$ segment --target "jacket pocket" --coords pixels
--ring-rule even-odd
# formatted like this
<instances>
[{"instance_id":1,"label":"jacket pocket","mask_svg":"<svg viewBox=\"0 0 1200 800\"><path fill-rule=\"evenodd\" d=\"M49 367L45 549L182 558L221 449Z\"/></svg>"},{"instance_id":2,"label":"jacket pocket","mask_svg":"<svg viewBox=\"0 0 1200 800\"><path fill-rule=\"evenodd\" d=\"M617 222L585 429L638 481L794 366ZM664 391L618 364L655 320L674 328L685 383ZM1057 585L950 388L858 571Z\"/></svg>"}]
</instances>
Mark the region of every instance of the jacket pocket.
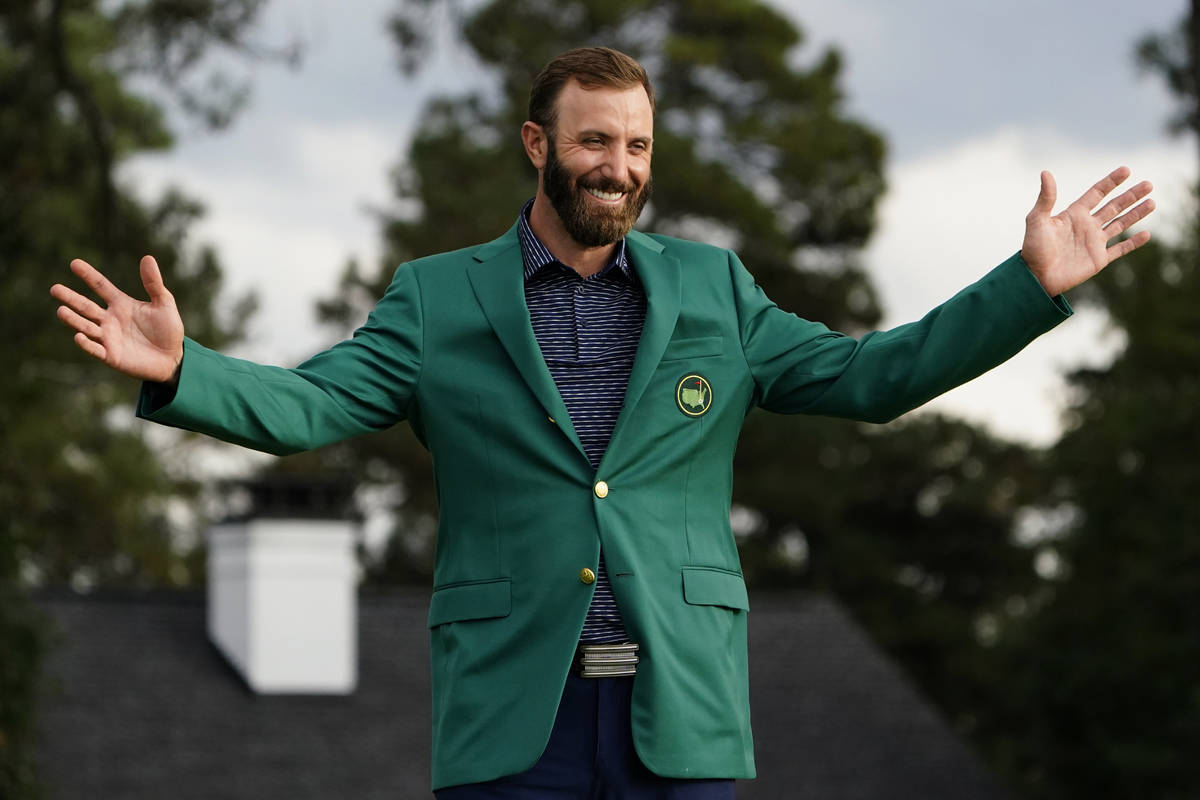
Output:
<instances>
[{"instance_id":1,"label":"jacket pocket","mask_svg":"<svg viewBox=\"0 0 1200 800\"><path fill-rule=\"evenodd\" d=\"M433 590L427 622L429 629L449 622L507 617L511 611L511 579L505 578L474 583L456 584Z\"/></svg>"},{"instance_id":2,"label":"jacket pocket","mask_svg":"<svg viewBox=\"0 0 1200 800\"><path fill-rule=\"evenodd\" d=\"M688 604L718 606L745 611L749 611L748 596L743 577L739 573L710 567L682 567L684 599Z\"/></svg>"},{"instance_id":3,"label":"jacket pocket","mask_svg":"<svg viewBox=\"0 0 1200 800\"><path fill-rule=\"evenodd\" d=\"M724 340L721 335L673 339L668 344L660 361L666 361L688 359L722 355L724 351Z\"/></svg>"}]
</instances>

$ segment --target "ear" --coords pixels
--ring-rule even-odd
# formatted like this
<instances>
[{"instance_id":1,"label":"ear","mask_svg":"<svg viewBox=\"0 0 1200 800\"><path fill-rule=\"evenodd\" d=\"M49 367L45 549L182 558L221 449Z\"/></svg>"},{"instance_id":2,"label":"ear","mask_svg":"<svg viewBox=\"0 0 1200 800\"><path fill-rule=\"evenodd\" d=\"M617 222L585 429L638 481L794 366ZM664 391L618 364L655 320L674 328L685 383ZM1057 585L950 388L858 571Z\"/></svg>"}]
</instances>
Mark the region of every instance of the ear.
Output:
<instances>
[{"instance_id":1,"label":"ear","mask_svg":"<svg viewBox=\"0 0 1200 800\"><path fill-rule=\"evenodd\" d=\"M528 157L535 168L540 170L545 166L547 159L547 140L545 132L542 126L527 120L521 127L521 136Z\"/></svg>"}]
</instances>

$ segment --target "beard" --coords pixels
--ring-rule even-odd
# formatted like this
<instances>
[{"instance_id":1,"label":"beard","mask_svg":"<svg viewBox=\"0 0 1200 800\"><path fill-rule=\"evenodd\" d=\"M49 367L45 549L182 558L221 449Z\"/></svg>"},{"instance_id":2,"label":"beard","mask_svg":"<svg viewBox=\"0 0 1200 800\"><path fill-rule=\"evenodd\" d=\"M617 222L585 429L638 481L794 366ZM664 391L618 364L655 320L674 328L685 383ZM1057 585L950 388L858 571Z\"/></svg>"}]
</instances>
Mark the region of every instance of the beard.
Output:
<instances>
[{"instance_id":1,"label":"beard","mask_svg":"<svg viewBox=\"0 0 1200 800\"><path fill-rule=\"evenodd\" d=\"M642 186L599 177L588 179L575 176L558 160L552 137L549 142L546 165L543 174L543 189L563 224L566 231L577 244L586 247L598 247L612 244L623 238L633 227L650 197L653 183L649 177ZM596 207L584 197L587 188L605 192L625 192L624 202L613 207Z\"/></svg>"}]
</instances>

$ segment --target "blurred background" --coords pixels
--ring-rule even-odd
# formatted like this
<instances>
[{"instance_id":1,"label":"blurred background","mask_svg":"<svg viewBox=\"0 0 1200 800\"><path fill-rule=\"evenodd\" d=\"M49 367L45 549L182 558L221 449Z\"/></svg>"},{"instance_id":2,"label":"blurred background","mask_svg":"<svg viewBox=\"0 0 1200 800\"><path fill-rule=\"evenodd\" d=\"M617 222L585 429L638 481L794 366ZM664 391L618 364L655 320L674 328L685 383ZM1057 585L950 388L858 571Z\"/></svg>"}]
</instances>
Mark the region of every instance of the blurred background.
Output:
<instances>
[{"instance_id":1,"label":"blurred background","mask_svg":"<svg viewBox=\"0 0 1200 800\"><path fill-rule=\"evenodd\" d=\"M1152 243L1070 296L1078 315L1001 368L886 427L752 413L738 451L733 520L752 594L793 587L836 598L1018 797L1200 797L1200 509L1200 410L1200 321L1196 191L1200 15L1188 2L1003 3L770 0L457 0L275 0L11 0L0 5L0 418L0 798L34 796L41 781L34 756L41 667L57 644L36 600L41 592L202 587L206 527L237 508L228 481L251 476L310 476L352 483L363 523L358 556L364 585L429 584L436 510L427 456L405 426L301 456L272 459L134 421L136 384L88 361L55 318L48 290L75 256L87 259L136 294L138 257L155 253L195 340L241 356L289 366L352 331L403 260L492 238L510 226L537 179L517 140L530 78L551 56L577 44L608 43L641 59L657 87L656 194L639 227L733 247L779 305L853 334L913 319L1016 251L1042 168L1056 173L1062 206L1119 163L1157 184Z\"/></svg>"}]
</instances>

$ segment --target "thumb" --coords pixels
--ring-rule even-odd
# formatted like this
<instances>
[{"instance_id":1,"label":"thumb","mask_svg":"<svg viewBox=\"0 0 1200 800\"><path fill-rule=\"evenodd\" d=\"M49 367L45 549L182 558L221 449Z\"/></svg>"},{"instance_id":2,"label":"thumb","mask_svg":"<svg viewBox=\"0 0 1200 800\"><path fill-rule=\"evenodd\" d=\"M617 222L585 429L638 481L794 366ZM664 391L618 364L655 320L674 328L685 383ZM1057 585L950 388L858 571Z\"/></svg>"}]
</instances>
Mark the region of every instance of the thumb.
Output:
<instances>
[{"instance_id":1,"label":"thumb","mask_svg":"<svg viewBox=\"0 0 1200 800\"><path fill-rule=\"evenodd\" d=\"M1041 216L1048 216L1052 213L1057 197L1057 188L1053 175L1047 170L1043 170L1040 175L1041 183L1038 197L1029 215L1030 217Z\"/></svg>"},{"instance_id":2,"label":"thumb","mask_svg":"<svg viewBox=\"0 0 1200 800\"><path fill-rule=\"evenodd\" d=\"M140 274L143 285L148 294L151 301L155 303L173 299L170 293L165 287L159 266L153 256L147 255L140 260Z\"/></svg>"}]
</instances>

